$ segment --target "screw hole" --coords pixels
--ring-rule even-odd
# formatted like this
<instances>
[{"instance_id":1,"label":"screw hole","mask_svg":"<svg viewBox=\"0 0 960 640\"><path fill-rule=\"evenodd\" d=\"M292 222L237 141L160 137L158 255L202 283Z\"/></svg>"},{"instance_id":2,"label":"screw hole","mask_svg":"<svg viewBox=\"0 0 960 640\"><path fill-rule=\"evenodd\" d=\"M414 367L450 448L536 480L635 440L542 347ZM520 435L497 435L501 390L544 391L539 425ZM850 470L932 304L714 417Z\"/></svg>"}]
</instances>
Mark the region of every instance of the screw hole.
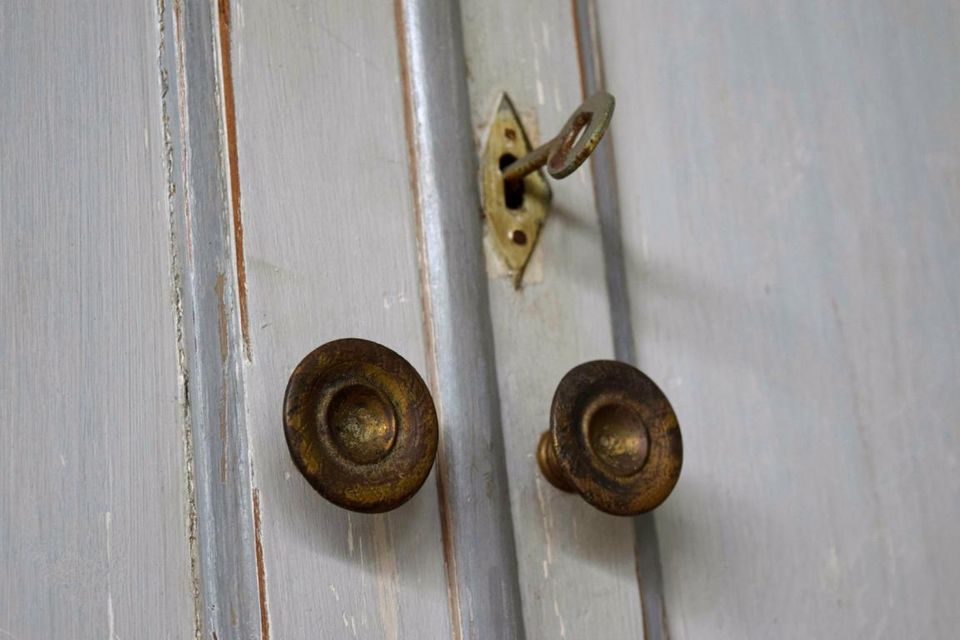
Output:
<instances>
[{"instance_id":1,"label":"screw hole","mask_svg":"<svg viewBox=\"0 0 960 640\"><path fill-rule=\"evenodd\" d=\"M524 192L524 182L523 179L511 182L504 181L504 197L507 208L514 210L521 208L523 206ZM499 160L499 167L502 171L518 159L513 155L508 153L502 155Z\"/></svg>"},{"instance_id":2,"label":"screw hole","mask_svg":"<svg viewBox=\"0 0 960 640\"><path fill-rule=\"evenodd\" d=\"M527 241L527 237L524 231L517 229L513 229L509 234L510 240L516 244L521 246L526 245Z\"/></svg>"},{"instance_id":3,"label":"screw hole","mask_svg":"<svg viewBox=\"0 0 960 640\"><path fill-rule=\"evenodd\" d=\"M504 134L507 139L513 141L516 139L516 133L514 129L510 128L507 128L504 130Z\"/></svg>"}]
</instances>

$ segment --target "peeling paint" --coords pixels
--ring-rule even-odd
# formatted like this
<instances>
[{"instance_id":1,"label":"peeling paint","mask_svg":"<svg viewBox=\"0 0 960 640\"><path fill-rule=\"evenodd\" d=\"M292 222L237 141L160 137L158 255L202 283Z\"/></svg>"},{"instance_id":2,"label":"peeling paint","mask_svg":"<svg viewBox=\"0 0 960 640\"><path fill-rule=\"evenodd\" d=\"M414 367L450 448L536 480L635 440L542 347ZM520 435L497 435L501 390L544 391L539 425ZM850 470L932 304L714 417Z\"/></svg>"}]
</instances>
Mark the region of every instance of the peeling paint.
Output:
<instances>
[{"instance_id":1,"label":"peeling paint","mask_svg":"<svg viewBox=\"0 0 960 640\"><path fill-rule=\"evenodd\" d=\"M348 553L352 558L354 551L354 546L353 525L351 516L348 512L347 517L347 537Z\"/></svg>"},{"instance_id":2,"label":"peeling paint","mask_svg":"<svg viewBox=\"0 0 960 640\"><path fill-rule=\"evenodd\" d=\"M249 331L248 306L245 266L244 235L241 211L241 197L237 140L237 131L232 62L230 16L230 0L218 0L218 7L221 69L223 97L223 112L226 137L230 197L233 215L234 243L241 331L245 354L248 361L252 359Z\"/></svg>"},{"instance_id":3,"label":"peeling paint","mask_svg":"<svg viewBox=\"0 0 960 640\"><path fill-rule=\"evenodd\" d=\"M184 474L187 534L190 557L190 587L194 604L194 637L200 640L202 631L201 613L202 607L199 568L199 552L197 542L197 512L194 469L194 448L191 418L189 375L184 340L183 284L181 259L179 250L175 214L177 189L174 177L174 151L170 120L168 97L170 89L169 72L165 61L167 45L165 0L157 0L158 40L157 60L161 93L162 138L163 142L162 160L167 195L168 237L171 259L171 291L176 341L179 396L178 400L184 462Z\"/></svg>"},{"instance_id":4,"label":"peeling paint","mask_svg":"<svg viewBox=\"0 0 960 640\"><path fill-rule=\"evenodd\" d=\"M559 632L561 638L565 637L565 623L563 618L560 612L560 608L557 600L554 597L553 604L554 611L559 623Z\"/></svg>"},{"instance_id":5,"label":"peeling paint","mask_svg":"<svg viewBox=\"0 0 960 640\"><path fill-rule=\"evenodd\" d=\"M255 537L255 546L261 618L261 628L262 640L269 640L270 636L270 628L267 604L267 596L265 568L261 530L261 520L259 490L255 488L253 490L253 502Z\"/></svg>"},{"instance_id":6,"label":"peeling paint","mask_svg":"<svg viewBox=\"0 0 960 640\"><path fill-rule=\"evenodd\" d=\"M544 530L544 545L545 557L544 564L544 578L549 577L549 567L553 562L553 520L543 490L543 484L538 474L535 478L535 484L538 503Z\"/></svg>"},{"instance_id":7,"label":"peeling paint","mask_svg":"<svg viewBox=\"0 0 960 640\"><path fill-rule=\"evenodd\" d=\"M225 277L221 271L217 276L215 283L215 291L217 298L218 339L219 343L221 368L221 375L225 377L227 373L227 364L229 353L228 319L225 296ZM226 483L228 460L227 400L227 381L222 379L220 387L219 408L219 433L220 445L219 478L221 483Z\"/></svg>"},{"instance_id":8,"label":"peeling paint","mask_svg":"<svg viewBox=\"0 0 960 640\"><path fill-rule=\"evenodd\" d=\"M399 597L397 591L397 584L398 580L396 559L388 526L389 516L385 514L373 515L373 539L377 570L377 583L378 609L382 633L382 637L391 640L397 640L399 633L399 613L397 609Z\"/></svg>"}]
</instances>

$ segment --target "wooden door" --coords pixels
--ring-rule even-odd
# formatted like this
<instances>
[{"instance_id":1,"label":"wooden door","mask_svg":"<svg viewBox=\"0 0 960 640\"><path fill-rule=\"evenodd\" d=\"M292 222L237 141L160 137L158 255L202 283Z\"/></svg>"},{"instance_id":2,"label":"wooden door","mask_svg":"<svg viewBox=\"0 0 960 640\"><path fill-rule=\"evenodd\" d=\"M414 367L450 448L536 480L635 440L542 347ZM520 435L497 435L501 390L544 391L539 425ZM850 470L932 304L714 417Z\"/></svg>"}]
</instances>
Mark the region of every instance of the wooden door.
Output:
<instances>
[{"instance_id":1,"label":"wooden door","mask_svg":"<svg viewBox=\"0 0 960 640\"><path fill-rule=\"evenodd\" d=\"M94 1L0 5L0 294L0 638L592 638L949 637L959 623L960 567L950 545L960 536L960 403L952 391L960 375L959 111L960 5L950 0L920 3L540 1L257 2L242 0L112 3ZM354 514L324 501L291 463L280 420L284 387L295 364L315 346L340 337L366 337L401 353L429 383L440 417L441 445L431 478L408 504L383 515ZM631 361L660 383L679 415L687 456L674 494L653 514L618 519L550 486L533 456L557 383L570 367L599 357ZM604 88L618 97L613 125L590 163L553 187L552 211L520 290L496 267L479 204L477 158L499 94L508 91L534 141L550 138L585 96Z\"/></svg>"}]
</instances>

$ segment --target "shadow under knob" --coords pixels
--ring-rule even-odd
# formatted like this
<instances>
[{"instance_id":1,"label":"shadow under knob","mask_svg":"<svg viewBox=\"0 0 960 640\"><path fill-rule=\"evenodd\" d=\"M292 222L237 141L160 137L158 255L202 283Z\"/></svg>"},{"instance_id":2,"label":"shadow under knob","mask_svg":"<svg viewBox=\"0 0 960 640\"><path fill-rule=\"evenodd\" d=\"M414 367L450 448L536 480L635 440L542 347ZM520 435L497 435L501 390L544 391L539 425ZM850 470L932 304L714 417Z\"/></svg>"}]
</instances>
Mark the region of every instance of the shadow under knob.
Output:
<instances>
[{"instance_id":1,"label":"shadow under knob","mask_svg":"<svg viewBox=\"0 0 960 640\"><path fill-rule=\"evenodd\" d=\"M340 339L322 345L306 356L297 366L289 380L284 398L283 417L285 436L293 462L311 485L325 498L341 507L360 512L383 512L396 508L412 497L424 483L434 462L438 440L437 415L428 388L414 368L402 357L384 346L363 339Z\"/></svg>"}]
</instances>

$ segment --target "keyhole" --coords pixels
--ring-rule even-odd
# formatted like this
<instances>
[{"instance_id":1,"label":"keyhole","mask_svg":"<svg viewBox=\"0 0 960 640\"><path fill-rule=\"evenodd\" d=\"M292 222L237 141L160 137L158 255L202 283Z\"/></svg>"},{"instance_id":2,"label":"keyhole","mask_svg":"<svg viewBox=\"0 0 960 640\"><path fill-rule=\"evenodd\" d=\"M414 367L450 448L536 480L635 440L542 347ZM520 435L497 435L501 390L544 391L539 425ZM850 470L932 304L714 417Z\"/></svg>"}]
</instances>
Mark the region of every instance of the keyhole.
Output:
<instances>
[{"instance_id":1,"label":"keyhole","mask_svg":"<svg viewBox=\"0 0 960 640\"><path fill-rule=\"evenodd\" d=\"M510 182L504 181L504 195L506 207L513 210L519 209L523 206L524 192L524 179L514 181ZM518 159L513 155L508 153L502 155L499 160L499 167L502 171Z\"/></svg>"}]
</instances>

